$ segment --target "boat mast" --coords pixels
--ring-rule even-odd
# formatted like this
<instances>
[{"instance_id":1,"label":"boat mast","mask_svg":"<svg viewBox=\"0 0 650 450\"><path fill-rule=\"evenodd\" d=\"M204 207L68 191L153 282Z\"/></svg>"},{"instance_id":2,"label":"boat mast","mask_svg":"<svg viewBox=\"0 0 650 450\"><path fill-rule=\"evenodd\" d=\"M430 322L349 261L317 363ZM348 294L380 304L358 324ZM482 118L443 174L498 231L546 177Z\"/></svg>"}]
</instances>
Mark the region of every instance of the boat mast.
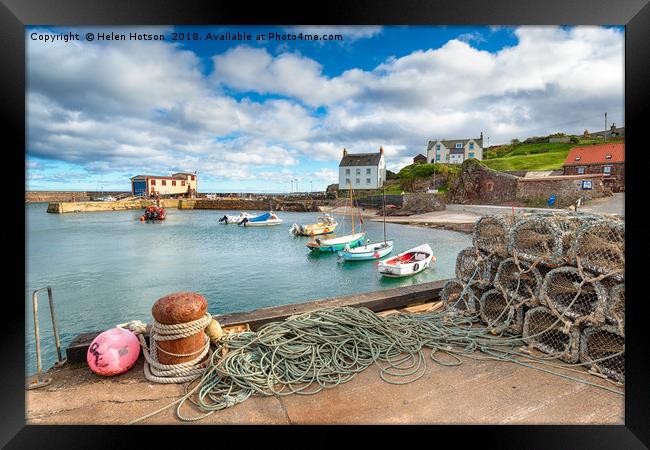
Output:
<instances>
[{"instance_id":1,"label":"boat mast","mask_svg":"<svg viewBox=\"0 0 650 450\"><path fill-rule=\"evenodd\" d=\"M382 200L383 208L383 229L384 239L384 243L386 243L386 230L385 211L386 213L385 206L385 186L381 186L383 187L383 202Z\"/></svg>"},{"instance_id":2,"label":"boat mast","mask_svg":"<svg viewBox=\"0 0 650 450\"><path fill-rule=\"evenodd\" d=\"M354 210L352 192L352 188L351 183L350 181L349 187L351 215L351 220L352 234L355 234L354 213Z\"/></svg>"}]
</instances>

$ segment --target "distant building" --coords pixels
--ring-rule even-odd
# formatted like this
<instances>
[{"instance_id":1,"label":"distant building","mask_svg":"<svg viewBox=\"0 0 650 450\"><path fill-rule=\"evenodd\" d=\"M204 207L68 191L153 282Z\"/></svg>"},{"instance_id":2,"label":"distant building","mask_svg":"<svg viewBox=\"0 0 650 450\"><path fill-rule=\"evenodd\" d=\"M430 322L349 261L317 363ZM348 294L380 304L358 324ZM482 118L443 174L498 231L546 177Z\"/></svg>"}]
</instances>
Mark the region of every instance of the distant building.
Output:
<instances>
[{"instance_id":1,"label":"distant building","mask_svg":"<svg viewBox=\"0 0 650 450\"><path fill-rule=\"evenodd\" d=\"M439 163L462 164L466 159L473 158L483 160L483 135L482 131L478 139L473 138L454 140L445 140L429 141L427 148L427 163Z\"/></svg>"},{"instance_id":2,"label":"distant building","mask_svg":"<svg viewBox=\"0 0 650 450\"><path fill-rule=\"evenodd\" d=\"M354 189L376 189L382 187L386 179L386 167L383 147L380 148L378 153L349 154L346 149L343 149L343 156L339 165L339 189L345 190L350 188L350 186Z\"/></svg>"},{"instance_id":3,"label":"distant building","mask_svg":"<svg viewBox=\"0 0 650 450\"><path fill-rule=\"evenodd\" d=\"M172 176L138 175L131 177L132 189L132 193L137 196L152 197L158 195L162 196L177 195L186 195L192 197L196 195L197 189L197 173L189 173L181 172L172 174Z\"/></svg>"},{"instance_id":4,"label":"distant building","mask_svg":"<svg viewBox=\"0 0 650 450\"><path fill-rule=\"evenodd\" d=\"M589 132L584 133L584 136L590 138L605 138L605 134L607 138L618 138L625 137L625 127L616 127L614 123L613 123L608 131L600 131L592 133L587 133Z\"/></svg>"},{"instance_id":5,"label":"distant building","mask_svg":"<svg viewBox=\"0 0 650 450\"><path fill-rule=\"evenodd\" d=\"M421 154L419 154L413 158L413 162L414 164L419 163L427 163L427 157Z\"/></svg>"},{"instance_id":6,"label":"distant building","mask_svg":"<svg viewBox=\"0 0 650 450\"><path fill-rule=\"evenodd\" d=\"M563 165L564 175L603 174L604 176L603 182L615 192L625 191L625 143L615 143L607 144L603 144L590 145L571 148Z\"/></svg>"}]
</instances>

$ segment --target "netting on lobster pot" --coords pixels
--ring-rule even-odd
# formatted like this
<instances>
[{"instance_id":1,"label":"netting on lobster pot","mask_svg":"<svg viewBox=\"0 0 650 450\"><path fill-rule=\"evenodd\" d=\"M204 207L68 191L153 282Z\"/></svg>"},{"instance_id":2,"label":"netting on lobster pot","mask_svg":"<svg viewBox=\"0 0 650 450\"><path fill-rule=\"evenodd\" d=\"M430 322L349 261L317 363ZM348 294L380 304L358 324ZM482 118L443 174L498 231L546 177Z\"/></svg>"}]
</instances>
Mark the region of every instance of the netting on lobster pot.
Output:
<instances>
[{"instance_id":1,"label":"netting on lobster pot","mask_svg":"<svg viewBox=\"0 0 650 450\"><path fill-rule=\"evenodd\" d=\"M498 256L485 254L472 246L464 249L458 255L456 261L456 277L464 283L471 283L475 285L487 286L492 285L500 259Z\"/></svg>"},{"instance_id":2,"label":"netting on lobster pot","mask_svg":"<svg viewBox=\"0 0 650 450\"><path fill-rule=\"evenodd\" d=\"M503 291L509 298L513 298L519 302L525 301L528 305L537 306L539 303L540 292L543 281L543 276L538 267L524 261L517 261L513 258L507 258L500 263L494 279L494 286Z\"/></svg>"},{"instance_id":3,"label":"netting on lobster pot","mask_svg":"<svg viewBox=\"0 0 650 450\"><path fill-rule=\"evenodd\" d=\"M471 317L477 315L479 304L479 300L475 291L477 286L467 285L456 279L450 279L444 286L440 294L440 297L447 311L452 314Z\"/></svg>"},{"instance_id":4,"label":"netting on lobster pot","mask_svg":"<svg viewBox=\"0 0 650 450\"><path fill-rule=\"evenodd\" d=\"M513 299L506 297L503 292L497 289L493 289L485 292L480 298L480 318L489 328L496 332L507 332L515 334L521 334L523 326L523 305L519 304Z\"/></svg>"},{"instance_id":5,"label":"netting on lobster pot","mask_svg":"<svg viewBox=\"0 0 650 450\"><path fill-rule=\"evenodd\" d=\"M552 219L559 229L561 233L562 250L562 254L566 262L572 263L571 248L578 229L587 223L596 220L596 216L589 214L565 213L561 213L552 215Z\"/></svg>"},{"instance_id":6,"label":"netting on lobster pot","mask_svg":"<svg viewBox=\"0 0 650 450\"><path fill-rule=\"evenodd\" d=\"M618 280L624 280L625 256L625 223L619 219L607 218L584 224L577 232L570 253L573 261L584 268L599 274L610 274Z\"/></svg>"},{"instance_id":7,"label":"netting on lobster pot","mask_svg":"<svg viewBox=\"0 0 650 450\"><path fill-rule=\"evenodd\" d=\"M548 266L554 267L562 265L566 262L562 252L562 233L559 228L548 215L533 215L528 217L523 218L513 225L508 235L507 244L509 253L521 260L529 262L538 262Z\"/></svg>"},{"instance_id":8,"label":"netting on lobster pot","mask_svg":"<svg viewBox=\"0 0 650 450\"><path fill-rule=\"evenodd\" d=\"M573 321L586 322L594 324L604 323L607 295L599 281L586 279L578 269L568 266L552 269L546 275L542 284L540 301L559 316Z\"/></svg>"},{"instance_id":9,"label":"netting on lobster pot","mask_svg":"<svg viewBox=\"0 0 650 450\"><path fill-rule=\"evenodd\" d=\"M621 283L613 286L609 291L609 297L605 313L607 322L608 322L616 326L620 333L624 336L625 332L625 283Z\"/></svg>"},{"instance_id":10,"label":"netting on lobster pot","mask_svg":"<svg viewBox=\"0 0 650 450\"><path fill-rule=\"evenodd\" d=\"M523 330L522 335L523 339L529 346L569 363L576 363L579 359L579 355L580 331L578 327L564 323L556 317L550 309L544 306L538 306L527 311L524 316Z\"/></svg>"},{"instance_id":11,"label":"netting on lobster pot","mask_svg":"<svg viewBox=\"0 0 650 450\"><path fill-rule=\"evenodd\" d=\"M624 384L625 378L625 339L614 326L606 325L598 327L588 327L583 331L581 339L580 360L585 363L594 370L601 373L609 378Z\"/></svg>"},{"instance_id":12,"label":"netting on lobster pot","mask_svg":"<svg viewBox=\"0 0 650 450\"><path fill-rule=\"evenodd\" d=\"M478 219L474 226L473 239L473 245L478 249L489 254L495 254L502 257L508 257L507 239L508 233L511 227L516 220L513 216L485 216Z\"/></svg>"}]
</instances>

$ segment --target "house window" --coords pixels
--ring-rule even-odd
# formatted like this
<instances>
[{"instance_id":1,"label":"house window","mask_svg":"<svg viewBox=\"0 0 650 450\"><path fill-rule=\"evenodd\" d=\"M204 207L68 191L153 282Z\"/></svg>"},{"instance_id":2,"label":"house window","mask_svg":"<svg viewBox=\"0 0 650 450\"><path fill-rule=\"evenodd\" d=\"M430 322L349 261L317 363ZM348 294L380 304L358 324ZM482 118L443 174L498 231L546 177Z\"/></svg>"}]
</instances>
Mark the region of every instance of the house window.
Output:
<instances>
[{"instance_id":1,"label":"house window","mask_svg":"<svg viewBox=\"0 0 650 450\"><path fill-rule=\"evenodd\" d=\"M348 169L350 168L346 169L346 175L350 175L350 169Z\"/></svg>"},{"instance_id":2,"label":"house window","mask_svg":"<svg viewBox=\"0 0 650 450\"><path fill-rule=\"evenodd\" d=\"M367 175L371 174L371 170L372 169L368 168L367 167L366 172Z\"/></svg>"},{"instance_id":3,"label":"house window","mask_svg":"<svg viewBox=\"0 0 650 450\"><path fill-rule=\"evenodd\" d=\"M176 186L176 180L172 180L172 186Z\"/></svg>"},{"instance_id":4,"label":"house window","mask_svg":"<svg viewBox=\"0 0 650 450\"><path fill-rule=\"evenodd\" d=\"M439 161L440 159L440 155L438 155L440 154L436 155L436 160Z\"/></svg>"},{"instance_id":5,"label":"house window","mask_svg":"<svg viewBox=\"0 0 650 450\"><path fill-rule=\"evenodd\" d=\"M463 148L463 147L462 143L456 143L455 146L455 148Z\"/></svg>"},{"instance_id":6,"label":"house window","mask_svg":"<svg viewBox=\"0 0 650 450\"><path fill-rule=\"evenodd\" d=\"M371 182L371 178L366 178L366 184L370 184Z\"/></svg>"},{"instance_id":7,"label":"house window","mask_svg":"<svg viewBox=\"0 0 650 450\"><path fill-rule=\"evenodd\" d=\"M350 178L346 178L346 185L348 185L352 182L350 182Z\"/></svg>"},{"instance_id":8,"label":"house window","mask_svg":"<svg viewBox=\"0 0 650 450\"><path fill-rule=\"evenodd\" d=\"M437 144L436 147L436 151L440 151L440 146L441 148L440 144Z\"/></svg>"},{"instance_id":9,"label":"house window","mask_svg":"<svg viewBox=\"0 0 650 450\"><path fill-rule=\"evenodd\" d=\"M580 174L584 174L585 172L585 168L583 167L578 167L577 169L577 173Z\"/></svg>"},{"instance_id":10,"label":"house window","mask_svg":"<svg viewBox=\"0 0 650 450\"><path fill-rule=\"evenodd\" d=\"M605 159L606 159L610 160L612 157L612 155L611 154L607 154L605 157Z\"/></svg>"},{"instance_id":11,"label":"house window","mask_svg":"<svg viewBox=\"0 0 650 450\"><path fill-rule=\"evenodd\" d=\"M612 173L611 172L612 167L610 166L604 166L603 171L604 173L608 174Z\"/></svg>"},{"instance_id":12,"label":"house window","mask_svg":"<svg viewBox=\"0 0 650 450\"><path fill-rule=\"evenodd\" d=\"M469 149L472 150L474 149L474 143L472 142L470 143L469 144Z\"/></svg>"},{"instance_id":13,"label":"house window","mask_svg":"<svg viewBox=\"0 0 650 450\"><path fill-rule=\"evenodd\" d=\"M181 182L181 186L185 186L185 180L182 180Z\"/></svg>"},{"instance_id":14,"label":"house window","mask_svg":"<svg viewBox=\"0 0 650 450\"><path fill-rule=\"evenodd\" d=\"M474 152L470 152L469 154L469 158L474 158Z\"/></svg>"},{"instance_id":15,"label":"house window","mask_svg":"<svg viewBox=\"0 0 650 450\"><path fill-rule=\"evenodd\" d=\"M156 180L154 179L155 180L151 180L151 185L154 186L156 185Z\"/></svg>"},{"instance_id":16,"label":"house window","mask_svg":"<svg viewBox=\"0 0 650 450\"><path fill-rule=\"evenodd\" d=\"M576 156L575 159L575 161L580 161L581 157L580 156Z\"/></svg>"},{"instance_id":17,"label":"house window","mask_svg":"<svg viewBox=\"0 0 650 450\"><path fill-rule=\"evenodd\" d=\"M166 180L161 180L161 184L162 186L166 186Z\"/></svg>"},{"instance_id":18,"label":"house window","mask_svg":"<svg viewBox=\"0 0 650 450\"><path fill-rule=\"evenodd\" d=\"M356 184L360 184L360 179L358 178L356 178Z\"/></svg>"},{"instance_id":19,"label":"house window","mask_svg":"<svg viewBox=\"0 0 650 450\"><path fill-rule=\"evenodd\" d=\"M195 178L192 174L190 177L191 182L192 181L196 180L195 179Z\"/></svg>"},{"instance_id":20,"label":"house window","mask_svg":"<svg viewBox=\"0 0 650 450\"><path fill-rule=\"evenodd\" d=\"M356 169L356 174L359 175L361 174L361 169Z\"/></svg>"}]
</instances>

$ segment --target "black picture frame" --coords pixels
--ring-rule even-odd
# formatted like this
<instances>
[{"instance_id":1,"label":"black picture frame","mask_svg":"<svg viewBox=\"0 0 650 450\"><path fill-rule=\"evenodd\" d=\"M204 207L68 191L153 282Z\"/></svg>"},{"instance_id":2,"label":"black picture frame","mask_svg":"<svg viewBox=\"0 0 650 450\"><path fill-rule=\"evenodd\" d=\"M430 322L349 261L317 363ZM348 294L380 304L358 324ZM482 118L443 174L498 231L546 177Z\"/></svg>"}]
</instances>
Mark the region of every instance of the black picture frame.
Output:
<instances>
[{"instance_id":1,"label":"black picture frame","mask_svg":"<svg viewBox=\"0 0 650 450\"><path fill-rule=\"evenodd\" d=\"M643 448L650 445L650 398L646 326L647 308L643 300L643 270L647 260L647 224L642 217L644 210L643 170L648 167L644 120L649 99L650 9L647 0L627 0L616 2L609 0L538 1L528 0L518 2L469 0L419 1L361 1L329 0L321 3L237 2L230 0L163 1L95 0L0 0L0 113L2 117L5 157L12 157L4 176L10 177L11 193L4 202L11 206L10 221L15 230L5 242L25 234L24 207L18 186L25 186L25 174L13 169L24 163L25 135L25 25L32 25L277 24L330 24L514 25L625 25L625 117L628 162L626 166L626 225L629 243L626 252L626 289L633 294L627 308L626 330L628 341L626 363L625 426L532 426L498 427L441 426L423 433L428 445L474 444L505 448ZM0 444L9 448L74 448L131 447L138 444L129 436L143 432L145 439L170 439L182 429L141 427L25 426L25 310L19 299L24 298L15 281L25 277L25 268L15 261L24 253L24 249L6 252L12 272L4 285L12 288L4 303L5 321L2 360L2 410L0 417ZM197 429L192 427L189 446L228 445L229 439L248 446L249 433L232 430ZM306 437L291 430L283 439L299 442ZM257 428L255 433L259 439L269 440L268 428ZM374 437L396 432L372 429ZM316 433L337 438L335 434L319 428ZM445 435L453 439L443 444Z\"/></svg>"}]
</instances>

